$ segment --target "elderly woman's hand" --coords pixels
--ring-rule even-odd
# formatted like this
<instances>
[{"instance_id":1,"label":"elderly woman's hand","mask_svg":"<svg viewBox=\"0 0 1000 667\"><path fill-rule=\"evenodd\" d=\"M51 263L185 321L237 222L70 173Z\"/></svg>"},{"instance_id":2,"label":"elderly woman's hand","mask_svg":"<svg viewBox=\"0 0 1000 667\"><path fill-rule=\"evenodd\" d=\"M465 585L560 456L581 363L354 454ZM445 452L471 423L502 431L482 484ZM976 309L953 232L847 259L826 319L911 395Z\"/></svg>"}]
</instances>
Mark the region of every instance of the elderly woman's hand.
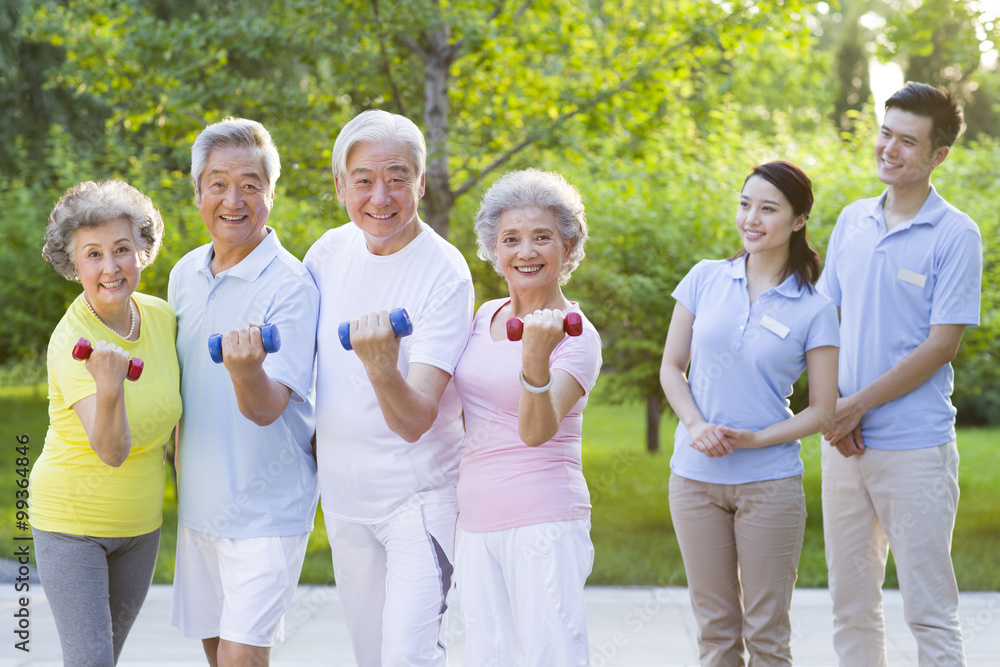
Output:
<instances>
[{"instance_id":1,"label":"elderly woman's hand","mask_svg":"<svg viewBox=\"0 0 1000 667\"><path fill-rule=\"evenodd\" d=\"M558 309L547 309L534 311L523 318L524 326L522 338L522 362L526 379L539 374L543 380L547 381L547 370L549 366L549 358L552 352L565 336L562 311Z\"/></svg>"},{"instance_id":2,"label":"elderly woman's hand","mask_svg":"<svg viewBox=\"0 0 1000 667\"><path fill-rule=\"evenodd\" d=\"M122 385L128 373L130 356L124 349L114 344L100 339L94 346L93 351L84 366L99 386L105 383Z\"/></svg>"}]
</instances>

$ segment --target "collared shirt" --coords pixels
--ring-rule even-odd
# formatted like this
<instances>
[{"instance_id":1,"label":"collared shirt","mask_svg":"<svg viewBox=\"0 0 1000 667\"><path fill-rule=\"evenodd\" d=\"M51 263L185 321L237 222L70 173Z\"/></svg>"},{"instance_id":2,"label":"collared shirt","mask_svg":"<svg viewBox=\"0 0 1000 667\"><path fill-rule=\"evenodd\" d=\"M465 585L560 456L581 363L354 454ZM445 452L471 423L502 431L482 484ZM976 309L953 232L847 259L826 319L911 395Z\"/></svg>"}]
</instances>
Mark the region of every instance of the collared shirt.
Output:
<instances>
[{"instance_id":1,"label":"collared shirt","mask_svg":"<svg viewBox=\"0 0 1000 667\"><path fill-rule=\"evenodd\" d=\"M820 346L839 346L837 311L828 298L806 287L799 288L794 275L759 295L751 304L747 286L745 257L734 260L703 260L679 283L672 296L695 316L691 344L691 362L688 377L693 397L706 422L757 431L793 416L788 401L793 385L806 367L806 351ZM738 484L794 476L803 472L798 440L756 449L738 449L723 458L712 458L689 446L692 439L683 423L678 424L671 467L677 475L698 481L723 484Z\"/></svg>"},{"instance_id":2,"label":"collared shirt","mask_svg":"<svg viewBox=\"0 0 1000 667\"><path fill-rule=\"evenodd\" d=\"M928 338L931 325L960 324L974 327L979 323L982 247L979 229L969 217L946 202L933 188L916 217L887 231L883 210L886 194L852 203L842 211L829 242L825 268L817 287L840 307L843 344L839 365L839 390L846 397L869 385ZM860 421L865 447L896 450L938 446L955 438L955 410L950 401L953 385L953 368L945 363L926 383L909 393L870 410Z\"/></svg>"},{"instance_id":3,"label":"collared shirt","mask_svg":"<svg viewBox=\"0 0 1000 667\"><path fill-rule=\"evenodd\" d=\"M177 315L177 350L181 368L184 414L180 423L179 474L179 523L217 537L238 538L298 535L312 530L318 495L315 464L310 442L315 422L312 387L319 294L309 274L295 257L282 248L273 229L269 228L266 238L240 263L213 276L210 264L213 251L211 243L191 251L175 265L170 275L168 298ZM210 335L248 326L249 322L276 324L281 340L280 350L265 357L262 367L269 377L293 391L287 408L274 423L261 428L243 416L239 409L232 380L224 365L212 362L207 345Z\"/></svg>"}]
</instances>

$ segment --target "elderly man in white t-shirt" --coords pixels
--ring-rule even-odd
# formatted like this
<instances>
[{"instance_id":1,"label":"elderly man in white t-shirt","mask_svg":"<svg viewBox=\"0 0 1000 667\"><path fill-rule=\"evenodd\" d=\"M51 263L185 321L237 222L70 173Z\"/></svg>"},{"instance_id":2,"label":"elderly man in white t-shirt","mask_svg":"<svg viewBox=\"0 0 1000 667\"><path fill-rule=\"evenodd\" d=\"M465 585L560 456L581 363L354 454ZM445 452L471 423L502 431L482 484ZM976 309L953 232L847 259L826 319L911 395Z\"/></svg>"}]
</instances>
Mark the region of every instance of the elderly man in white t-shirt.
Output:
<instances>
[{"instance_id":1,"label":"elderly man in white t-shirt","mask_svg":"<svg viewBox=\"0 0 1000 667\"><path fill-rule=\"evenodd\" d=\"M420 130L405 117L373 109L359 114L343 128L335 143L332 158L338 200L345 205L352 223L327 231L308 252L304 261L321 293L317 354L317 451L323 512L332 550L335 575L358 666L446 665L445 650L440 631L451 581L457 511L456 488L464 431L452 374L469 337L473 311L473 286L468 265L460 252L419 219L417 207L424 193L426 146ZM389 310L406 307L412 319L413 335L397 338L389 321ZM339 324L350 320L351 351L344 349L338 336Z\"/></svg>"}]
</instances>

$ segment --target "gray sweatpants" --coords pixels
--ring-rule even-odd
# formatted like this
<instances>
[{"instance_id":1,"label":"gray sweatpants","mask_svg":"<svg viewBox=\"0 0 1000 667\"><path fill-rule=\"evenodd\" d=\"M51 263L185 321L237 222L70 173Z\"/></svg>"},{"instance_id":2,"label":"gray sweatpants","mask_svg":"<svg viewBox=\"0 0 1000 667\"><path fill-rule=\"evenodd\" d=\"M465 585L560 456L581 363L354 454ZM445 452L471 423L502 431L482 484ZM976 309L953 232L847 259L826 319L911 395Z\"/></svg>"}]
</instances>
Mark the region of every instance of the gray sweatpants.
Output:
<instances>
[{"instance_id":1,"label":"gray sweatpants","mask_svg":"<svg viewBox=\"0 0 1000 667\"><path fill-rule=\"evenodd\" d=\"M61 643L65 667L108 667L117 663L125 640L141 608L151 584L159 544L160 530L134 537L100 538L49 532L32 529L39 576L52 611Z\"/></svg>"}]
</instances>

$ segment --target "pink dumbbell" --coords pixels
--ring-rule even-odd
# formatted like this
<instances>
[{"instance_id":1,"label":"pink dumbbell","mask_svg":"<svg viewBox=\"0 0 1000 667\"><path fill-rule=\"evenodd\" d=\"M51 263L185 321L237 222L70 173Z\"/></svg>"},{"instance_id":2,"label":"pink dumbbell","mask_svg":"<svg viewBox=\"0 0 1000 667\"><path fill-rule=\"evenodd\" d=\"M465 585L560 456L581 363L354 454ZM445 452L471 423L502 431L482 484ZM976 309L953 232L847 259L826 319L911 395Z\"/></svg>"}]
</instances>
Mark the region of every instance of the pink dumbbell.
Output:
<instances>
[{"instance_id":1,"label":"pink dumbbell","mask_svg":"<svg viewBox=\"0 0 1000 667\"><path fill-rule=\"evenodd\" d=\"M77 360L84 360L88 359L93 351L93 347L88 339L81 337L78 340L72 351L72 357ZM144 365L142 359L136 357L129 360L127 379L131 381L137 381L142 373Z\"/></svg>"},{"instance_id":2,"label":"pink dumbbell","mask_svg":"<svg viewBox=\"0 0 1000 667\"><path fill-rule=\"evenodd\" d=\"M571 336L577 336L581 335L583 328L581 314L574 312L569 312L564 317L564 329L565 333ZM507 321L506 325L507 337L509 341L520 341L523 335L524 322L519 318L512 318Z\"/></svg>"}]
</instances>

